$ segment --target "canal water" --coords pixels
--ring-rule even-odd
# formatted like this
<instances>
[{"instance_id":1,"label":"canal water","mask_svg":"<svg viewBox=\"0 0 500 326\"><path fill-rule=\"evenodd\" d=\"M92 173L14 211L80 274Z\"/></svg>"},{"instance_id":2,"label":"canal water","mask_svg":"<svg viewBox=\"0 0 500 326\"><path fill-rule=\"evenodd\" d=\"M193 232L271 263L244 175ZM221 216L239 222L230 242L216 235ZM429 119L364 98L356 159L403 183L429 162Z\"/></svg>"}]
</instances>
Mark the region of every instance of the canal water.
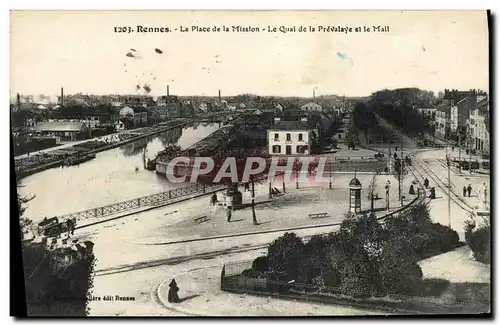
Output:
<instances>
[{"instance_id":1,"label":"canal water","mask_svg":"<svg viewBox=\"0 0 500 326\"><path fill-rule=\"evenodd\" d=\"M96 154L96 159L84 163L79 166L75 166L50 169L22 179L22 186L18 191L25 196L36 196L28 204L24 215L36 222L46 217L56 216L114 203L171 189L175 187L163 177L159 176L153 171L144 170L143 157L146 148L146 157L153 159L157 152L169 145L179 145L184 149L204 138L219 128L219 124L197 123L184 128L177 128L106 151Z\"/></svg>"}]
</instances>

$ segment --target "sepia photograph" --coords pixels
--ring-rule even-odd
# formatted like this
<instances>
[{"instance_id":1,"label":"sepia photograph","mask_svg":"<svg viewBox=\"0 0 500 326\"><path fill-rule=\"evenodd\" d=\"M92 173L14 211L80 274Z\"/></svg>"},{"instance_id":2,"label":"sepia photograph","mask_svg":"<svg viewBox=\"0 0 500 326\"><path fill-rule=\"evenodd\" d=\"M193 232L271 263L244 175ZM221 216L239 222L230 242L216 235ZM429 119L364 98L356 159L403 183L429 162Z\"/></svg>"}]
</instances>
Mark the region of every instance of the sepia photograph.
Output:
<instances>
[{"instance_id":1,"label":"sepia photograph","mask_svg":"<svg viewBox=\"0 0 500 326\"><path fill-rule=\"evenodd\" d=\"M11 10L10 15L10 127L12 202L11 230L16 230L10 246L19 257L17 292L24 292L27 317L253 317L458 315L491 316L491 158L490 83L492 13L486 10L301 11L105 10Z\"/></svg>"}]
</instances>

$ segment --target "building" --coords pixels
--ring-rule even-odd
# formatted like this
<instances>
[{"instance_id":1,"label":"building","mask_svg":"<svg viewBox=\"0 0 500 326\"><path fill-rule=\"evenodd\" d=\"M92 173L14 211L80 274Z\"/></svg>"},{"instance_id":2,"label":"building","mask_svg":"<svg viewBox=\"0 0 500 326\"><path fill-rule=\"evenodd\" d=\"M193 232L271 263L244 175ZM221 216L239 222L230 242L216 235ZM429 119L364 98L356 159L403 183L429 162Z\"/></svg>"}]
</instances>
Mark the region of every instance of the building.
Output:
<instances>
[{"instance_id":1,"label":"building","mask_svg":"<svg viewBox=\"0 0 500 326\"><path fill-rule=\"evenodd\" d=\"M143 126L147 125L148 121L148 117L147 110L141 107L135 107L133 108L129 106L126 106L119 110L119 119L121 120L125 119L130 121L132 126L134 127Z\"/></svg>"},{"instance_id":2,"label":"building","mask_svg":"<svg viewBox=\"0 0 500 326\"><path fill-rule=\"evenodd\" d=\"M268 150L270 155L308 155L311 153L312 137L312 133L309 127L305 123L297 121L284 121L276 123L272 128L267 130Z\"/></svg>"},{"instance_id":3,"label":"building","mask_svg":"<svg viewBox=\"0 0 500 326\"><path fill-rule=\"evenodd\" d=\"M451 108L447 106L442 106L437 108L435 118L435 133L439 136L444 138L448 138L449 137L450 125L450 110Z\"/></svg>"},{"instance_id":4,"label":"building","mask_svg":"<svg viewBox=\"0 0 500 326\"><path fill-rule=\"evenodd\" d=\"M301 105L301 110L306 111L316 111L321 112L322 110L322 106L314 102L310 102L306 104L305 103L302 107Z\"/></svg>"},{"instance_id":5,"label":"building","mask_svg":"<svg viewBox=\"0 0 500 326\"><path fill-rule=\"evenodd\" d=\"M428 118L429 120L434 121L435 121L435 117L437 109L436 107L418 107L417 110L421 115Z\"/></svg>"},{"instance_id":6,"label":"building","mask_svg":"<svg viewBox=\"0 0 500 326\"><path fill-rule=\"evenodd\" d=\"M82 120L80 120L86 124L88 128L93 129L99 128L101 124L100 117L96 116L88 116L90 117L86 117L86 119Z\"/></svg>"},{"instance_id":7,"label":"building","mask_svg":"<svg viewBox=\"0 0 500 326\"><path fill-rule=\"evenodd\" d=\"M489 107L489 103L488 99L482 99L477 105L475 109L471 110L470 119L469 118L470 125L470 129L471 145L473 149L480 153L485 154L490 154L490 130Z\"/></svg>"},{"instance_id":8,"label":"building","mask_svg":"<svg viewBox=\"0 0 500 326\"><path fill-rule=\"evenodd\" d=\"M116 122L115 120L114 127L116 131L124 130L126 128L125 123L121 120L117 120Z\"/></svg>"},{"instance_id":9,"label":"building","mask_svg":"<svg viewBox=\"0 0 500 326\"><path fill-rule=\"evenodd\" d=\"M81 140L87 138L89 131L87 125L83 122L69 122L54 121L50 122L40 122L35 125L33 129L34 133L45 136L50 136L55 137L58 141L63 140L67 140L72 141Z\"/></svg>"}]
</instances>

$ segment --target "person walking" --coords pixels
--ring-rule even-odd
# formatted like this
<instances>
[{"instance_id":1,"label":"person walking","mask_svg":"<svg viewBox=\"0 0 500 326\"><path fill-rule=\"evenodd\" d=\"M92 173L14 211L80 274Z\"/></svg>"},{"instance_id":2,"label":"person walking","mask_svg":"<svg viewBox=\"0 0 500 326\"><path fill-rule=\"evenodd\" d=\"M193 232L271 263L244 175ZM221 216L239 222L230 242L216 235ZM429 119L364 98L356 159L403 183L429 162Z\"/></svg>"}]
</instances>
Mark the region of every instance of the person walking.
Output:
<instances>
[{"instance_id":1,"label":"person walking","mask_svg":"<svg viewBox=\"0 0 500 326\"><path fill-rule=\"evenodd\" d=\"M424 181L424 185L426 189L429 187L429 179L428 181L427 176Z\"/></svg>"},{"instance_id":2,"label":"person walking","mask_svg":"<svg viewBox=\"0 0 500 326\"><path fill-rule=\"evenodd\" d=\"M471 185L469 184L467 188L468 196L469 197L471 197L471 193L472 189Z\"/></svg>"},{"instance_id":3,"label":"person walking","mask_svg":"<svg viewBox=\"0 0 500 326\"><path fill-rule=\"evenodd\" d=\"M168 294L168 302L174 303L178 303L180 301L179 298L178 293L179 289L175 280L173 278L169 285L170 288Z\"/></svg>"},{"instance_id":4,"label":"person walking","mask_svg":"<svg viewBox=\"0 0 500 326\"><path fill-rule=\"evenodd\" d=\"M464 184L463 191L463 196L466 197L467 195L467 188Z\"/></svg>"}]
</instances>

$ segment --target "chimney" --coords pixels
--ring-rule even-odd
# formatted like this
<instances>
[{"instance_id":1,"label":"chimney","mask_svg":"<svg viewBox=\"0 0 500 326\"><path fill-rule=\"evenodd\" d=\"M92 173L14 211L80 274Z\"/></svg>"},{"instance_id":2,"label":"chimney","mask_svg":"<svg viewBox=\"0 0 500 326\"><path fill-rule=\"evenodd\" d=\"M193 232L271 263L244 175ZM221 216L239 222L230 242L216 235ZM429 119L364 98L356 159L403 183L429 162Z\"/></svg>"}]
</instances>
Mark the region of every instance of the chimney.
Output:
<instances>
[{"instance_id":1,"label":"chimney","mask_svg":"<svg viewBox=\"0 0 500 326\"><path fill-rule=\"evenodd\" d=\"M221 102L221 90L219 90L219 102Z\"/></svg>"},{"instance_id":2,"label":"chimney","mask_svg":"<svg viewBox=\"0 0 500 326\"><path fill-rule=\"evenodd\" d=\"M313 102L315 99L315 89L313 89Z\"/></svg>"},{"instance_id":3,"label":"chimney","mask_svg":"<svg viewBox=\"0 0 500 326\"><path fill-rule=\"evenodd\" d=\"M167 85L167 98L169 95L169 85Z\"/></svg>"},{"instance_id":4,"label":"chimney","mask_svg":"<svg viewBox=\"0 0 500 326\"><path fill-rule=\"evenodd\" d=\"M64 106L64 94L63 87L61 87L61 99L60 103L61 101L60 105L61 107Z\"/></svg>"},{"instance_id":5,"label":"chimney","mask_svg":"<svg viewBox=\"0 0 500 326\"><path fill-rule=\"evenodd\" d=\"M20 95L18 92L16 96L17 104L17 109L19 113L20 110Z\"/></svg>"}]
</instances>

